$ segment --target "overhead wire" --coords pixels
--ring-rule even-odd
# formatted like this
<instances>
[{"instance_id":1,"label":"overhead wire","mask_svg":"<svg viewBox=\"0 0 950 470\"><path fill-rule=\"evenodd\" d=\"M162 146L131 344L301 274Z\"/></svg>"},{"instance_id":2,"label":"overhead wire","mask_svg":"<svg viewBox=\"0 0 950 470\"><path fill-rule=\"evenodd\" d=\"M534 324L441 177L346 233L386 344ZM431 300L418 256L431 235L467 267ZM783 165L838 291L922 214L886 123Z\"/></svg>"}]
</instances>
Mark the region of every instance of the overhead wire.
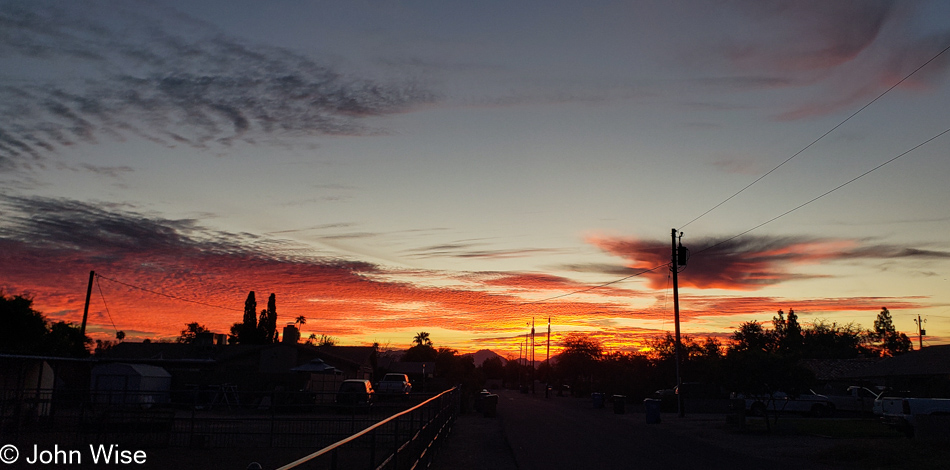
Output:
<instances>
[{"instance_id":1,"label":"overhead wire","mask_svg":"<svg viewBox=\"0 0 950 470\"><path fill-rule=\"evenodd\" d=\"M950 44L943 49L870 101L807 145L787 158L767 172L754 180L733 194L683 225L679 229L685 228L728 202L777 170L793 159L797 157L873 104L914 75L919 71L945 53L950 49Z\"/></svg>"},{"instance_id":2,"label":"overhead wire","mask_svg":"<svg viewBox=\"0 0 950 470\"><path fill-rule=\"evenodd\" d=\"M950 132L950 127L932 137L891 158L886 161L843 183L815 197L810 200L799 205L738 234L697 251L694 255L699 254L715 247L742 236L790 214L864 177L878 170L904 156L933 141Z\"/></svg>"},{"instance_id":3,"label":"overhead wire","mask_svg":"<svg viewBox=\"0 0 950 470\"><path fill-rule=\"evenodd\" d=\"M242 311L244 310L231 307L226 307L189 299L187 299L164 293L155 291L104 276L97 273L97 277L138 290L184 302L186 302L219 309L234 311Z\"/></svg>"},{"instance_id":4,"label":"overhead wire","mask_svg":"<svg viewBox=\"0 0 950 470\"><path fill-rule=\"evenodd\" d=\"M102 290L101 285L98 280L98 273L95 278L96 284L108 316L113 327L118 336L118 330L115 324L108 307Z\"/></svg>"},{"instance_id":5,"label":"overhead wire","mask_svg":"<svg viewBox=\"0 0 950 470\"><path fill-rule=\"evenodd\" d=\"M807 145L735 193L680 227L682 229L712 212L734 198L774 172L804 152L836 130L928 65L950 49L949 45L943 49L867 103ZM746 234L800 209L832 193L947 133L950 128L893 158L842 184L796 207L736 235L694 253L698 254ZM664 263L622 278L582 289L541 299L516 303L516 307L541 303L587 292L625 281L672 264ZM97 284L105 306L105 299L98 278L103 279L151 294L198 305L232 311L243 311L236 308L222 306L184 298L152 290L107 277L97 273ZM468 313L481 313L512 307L507 305L500 307L473 311ZM114 328L117 329L106 305L106 309Z\"/></svg>"},{"instance_id":6,"label":"overhead wire","mask_svg":"<svg viewBox=\"0 0 950 470\"><path fill-rule=\"evenodd\" d=\"M515 308L533 304L542 303L561 298L587 292L614 284L651 272L663 267L671 265L669 263L664 263L622 278L574 291L540 299L519 302L512 305L508 305L471 311L466 312L472 314L482 313L511 308Z\"/></svg>"},{"instance_id":7,"label":"overhead wire","mask_svg":"<svg viewBox=\"0 0 950 470\"><path fill-rule=\"evenodd\" d=\"M950 132L949 128L899 154L826 192L783 213L742 232L704 248L691 255L697 255L749 233L809 205L826 196L876 171L906 155ZM581 289L540 299L525 301L510 305L472 311L467 312L471 314L481 313L546 302L591 291L625 281L656 270L662 267L669 267L672 263L664 263L618 279ZM209 307L233 311L243 311L240 309L221 306L179 297L155 291L107 277L97 273L95 277L105 279L135 289L184 302L192 303ZM101 296L101 286L99 286Z\"/></svg>"}]
</instances>

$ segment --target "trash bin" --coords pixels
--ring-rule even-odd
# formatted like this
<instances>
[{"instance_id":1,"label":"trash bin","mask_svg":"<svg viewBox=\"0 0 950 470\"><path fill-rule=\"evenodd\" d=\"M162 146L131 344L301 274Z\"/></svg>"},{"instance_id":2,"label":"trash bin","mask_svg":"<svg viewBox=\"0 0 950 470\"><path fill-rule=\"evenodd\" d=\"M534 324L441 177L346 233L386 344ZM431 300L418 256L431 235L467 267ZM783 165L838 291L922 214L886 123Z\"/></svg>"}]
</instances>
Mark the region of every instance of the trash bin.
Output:
<instances>
[{"instance_id":1,"label":"trash bin","mask_svg":"<svg viewBox=\"0 0 950 470\"><path fill-rule=\"evenodd\" d=\"M484 389L476 396L474 408L476 412L483 412L484 400L490 393L488 390Z\"/></svg>"},{"instance_id":2,"label":"trash bin","mask_svg":"<svg viewBox=\"0 0 950 470\"><path fill-rule=\"evenodd\" d=\"M605 397L603 393L596 392L591 394L592 402L594 408L605 408Z\"/></svg>"},{"instance_id":3,"label":"trash bin","mask_svg":"<svg viewBox=\"0 0 950 470\"><path fill-rule=\"evenodd\" d=\"M626 395L614 395L612 396L614 411L615 414L625 414L625 407Z\"/></svg>"},{"instance_id":4,"label":"trash bin","mask_svg":"<svg viewBox=\"0 0 950 470\"><path fill-rule=\"evenodd\" d=\"M646 418L646 423L651 424L656 424L661 422L660 413L660 405L661 401L656 399L644 399L644 406Z\"/></svg>"},{"instance_id":5,"label":"trash bin","mask_svg":"<svg viewBox=\"0 0 950 470\"><path fill-rule=\"evenodd\" d=\"M498 394L490 394L483 398L483 408L485 417L495 417L499 398Z\"/></svg>"},{"instance_id":6,"label":"trash bin","mask_svg":"<svg viewBox=\"0 0 950 470\"><path fill-rule=\"evenodd\" d=\"M729 410L729 414L727 418L727 423L740 429L745 429L745 400L741 398L734 398L730 399Z\"/></svg>"}]
</instances>

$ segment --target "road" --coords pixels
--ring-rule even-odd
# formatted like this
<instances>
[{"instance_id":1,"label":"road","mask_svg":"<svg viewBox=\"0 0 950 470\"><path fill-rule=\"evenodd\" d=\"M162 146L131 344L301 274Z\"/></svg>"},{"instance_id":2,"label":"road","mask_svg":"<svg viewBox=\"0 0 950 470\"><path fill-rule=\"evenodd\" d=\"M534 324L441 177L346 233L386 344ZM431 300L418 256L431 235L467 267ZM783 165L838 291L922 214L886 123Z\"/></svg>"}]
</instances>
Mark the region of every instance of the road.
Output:
<instances>
[{"instance_id":1,"label":"road","mask_svg":"<svg viewBox=\"0 0 950 470\"><path fill-rule=\"evenodd\" d=\"M802 468L804 461L779 454L769 455L769 451L744 452L743 447L748 440L740 439L731 447L721 445L725 430L706 430L706 436L717 432L720 436L718 445L703 438L701 433L691 433L688 426L670 422L680 417L663 414L664 423L648 424L640 407L629 407L626 414L616 414L609 402L605 408L594 409L590 400L556 397L545 399L541 393L534 395L500 390L496 432L502 431L510 449L504 449L520 470L543 469L547 470L587 468L592 469L661 469L666 470L702 468L707 469L762 469L777 470ZM722 427L724 420L708 427ZM490 455L498 450L481 449ZM471 468L486 468L476 464ZM769 442L759 442L765 447Z\"/></svg>"}]
</instances>

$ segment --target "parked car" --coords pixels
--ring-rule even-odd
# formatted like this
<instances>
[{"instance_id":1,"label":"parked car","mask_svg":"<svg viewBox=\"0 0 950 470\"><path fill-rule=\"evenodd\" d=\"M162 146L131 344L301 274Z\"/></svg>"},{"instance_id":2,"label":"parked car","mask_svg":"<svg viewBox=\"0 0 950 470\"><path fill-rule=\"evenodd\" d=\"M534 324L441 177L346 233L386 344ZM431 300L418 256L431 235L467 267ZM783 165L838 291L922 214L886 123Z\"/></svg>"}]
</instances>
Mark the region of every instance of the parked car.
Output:
<instances>
[{"instance_id":1,"label":"parked car","mask_svg":"<svg viewBox=\"0 0 950 470\"><path fill-rule=\"evenodd\" d=\"M375 401L375 392L369 380L357 379L349 379L343 381L337 394L335 402L339 405L351 407L370 407Z\"/></svg>"},{"instance_id":2,"label":"parked car","mask_svg":"<svg viewBox=\"0 0 950 470\"><path fill-rule=\"evenodd\" d=\"M824 395L809 393L802 394L794 397L782 392L773 392L772 394L741 396L736 397L745 399L746 409L752 416L764 416L766 412L779 413L797 413L819 417L831 416L835 409L834 404Z\"/></svg>"},{"instance_id":3,"label":"parked car","mask_svg":"<svg viewBox=\"0 0 950 470\"><path fill-rule=\"evenodd\" d=\"M950 399L940 398L883 397L880 401L883 422L905 432L909 435L914 435L918 416L950 416Z\"/></svg>"},{"instance_id":4,"label":"parked car","mask_svg":"<svg viewBox=\"0 0 950 470\"><path fill-rule=\"evenodd\" d=\"M836 411L871 414L879 394L867 388L859 386L850 386L845 393L825 393L824 396L832 402Z\"/></svg>"},{"instance_id":5,"label":"parked car","mask_svg":"<svg viewBox=\"0 0 950 470\"><path fill-rule=\"evenodd\" d=\"M911 397L913 395L908 391L897 391L888 389L881 392L875 400L873 408L873 413L879 417L892 416L902 414L902 399Z\"/></svg>"},{"instance_id":6,"label":"parked car","mask_svg":"<svg viewBox=\"0 0 950 470\"><path fill-rule=\"evenodd\" d=\"M398 394L403 395L408 394L412 391L412 386L406 374L391 373L387 373L377 385L377 392L381 394Z\"/></svg>"}]
</instances>

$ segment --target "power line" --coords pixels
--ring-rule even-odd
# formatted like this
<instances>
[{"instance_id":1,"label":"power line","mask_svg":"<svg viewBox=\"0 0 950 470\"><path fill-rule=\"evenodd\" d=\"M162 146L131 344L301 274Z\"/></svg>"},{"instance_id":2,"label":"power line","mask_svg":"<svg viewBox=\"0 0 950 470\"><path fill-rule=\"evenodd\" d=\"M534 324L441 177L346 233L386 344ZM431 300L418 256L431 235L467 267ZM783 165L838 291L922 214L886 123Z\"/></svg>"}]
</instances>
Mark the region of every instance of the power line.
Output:
<instances>
[{"instance_id":1,"label":"power line","mask_svg":"<svg viewBox=\"0 0 950 470\"><path fill-rule=\"evenodd\" d=\"M107 305L104 295L102 291L101 285L98 281L98 274L96 280L96 284L100 294L102 300L108 315L111 323L117 335L118 335L118 331Z\"/></svg>"},{"instance_id":2,"label":"power line","mask_svg":"<svg viewBox=\"0 0 950 470\"><path fill-rule=\"evenodd\" d=\"M927 144L950 132L949 128L922 142L878 165L822 194L783 213L729 238L704 248L692 254L696 255L742 236L790 214L870 174ZM582 293L624 281L658 269L665 266L670 266L670 263L664 263L643 271L609 282L583 289L546 298L532 301L528 301L516 304L516 307L544 302ZM508 306L494 308L475 311L468 313L480 313L508 308Z\"/></svg>"},{"instance_id":3,"label":"power line","mask_svg":"<svg viewBox=\"0 0 950 470\"><path fill-rule=\"evenodd\" d=\"M798 156L833 132L887 94L929 64L935 60L950 49L950 45L942 50L901 79L879 95L863 106L826 132L800 150L790 156L776 166L747 185L735 193L680 227L682 229L713 211L723 205L771 174L790 161Z\"/></svg>"},{"instance_id":4,"label":"power line","mask_svg":"<svg viewBox=\"0 0 950 470\"><path fill-rule=\"evenodd\" d=\"M625 277L579 290L541 299L516 303L513 307L509 305L498 307L467 312L474 314L510 308L515 308L523 306L546 302L553 300L578 294L587 292L614 284L648 273L665 266L669 266L669 262L636 273Z\"/></svg>"},{"instance_id":5,"label":"power line","mask_svg":"<svg viewBox=\"0 0 950 470\"><path fill-rule=\"evenodd\" d=\"M802 208L852 183L925 145L950 132L950 127L934 136L897 155L890 159L878 165L826 192L781 214L770 219L738 234L707 247L702 249L694 254L699 254L720 245L751 232Z\"/></svg>"},{"instance_id":6,"label":"power line","mask_svg":"<svg viewBox=\"0 0 950 470\"><path fill-rule=\"evenodd\" d=\"M97 277L139 290L152 294L165 297L184 302L192 303L204 306L226 310L235 311L243 311L243 310L230 307L226 307L207 303L183 298L160 292L158 292L145 288L109 278L97 273Z\"/></svg>"}]
</instances>

